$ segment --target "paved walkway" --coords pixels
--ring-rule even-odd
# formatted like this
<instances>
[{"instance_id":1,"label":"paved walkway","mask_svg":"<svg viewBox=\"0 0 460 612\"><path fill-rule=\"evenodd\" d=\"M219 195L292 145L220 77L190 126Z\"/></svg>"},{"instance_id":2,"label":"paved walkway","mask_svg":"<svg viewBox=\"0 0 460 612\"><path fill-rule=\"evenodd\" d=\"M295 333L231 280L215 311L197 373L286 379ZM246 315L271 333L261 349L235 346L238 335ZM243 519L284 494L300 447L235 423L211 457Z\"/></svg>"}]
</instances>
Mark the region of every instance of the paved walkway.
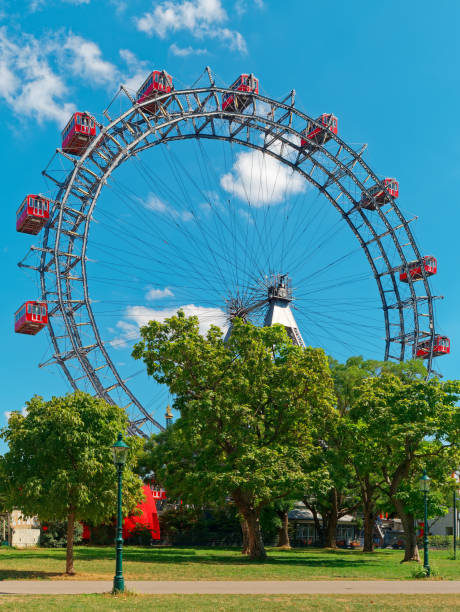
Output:
<instances>
[{"instance_id":1,"label":"paved walkway","mask_svg":"<svg viewBox=\"0 0 460 612\"><path fill-rule=\"evenodd\" d=\"M355 581L336 580L332 581L313 580L309 581L134 581L128 580L125 588L141 594L332 594L460 594L460 581L391 580ZM109 592L112 588L112 581L44 580L0 580L0 594L29 594L33 595L52 594L81 594Z\"/></svg>"}]
</instances>

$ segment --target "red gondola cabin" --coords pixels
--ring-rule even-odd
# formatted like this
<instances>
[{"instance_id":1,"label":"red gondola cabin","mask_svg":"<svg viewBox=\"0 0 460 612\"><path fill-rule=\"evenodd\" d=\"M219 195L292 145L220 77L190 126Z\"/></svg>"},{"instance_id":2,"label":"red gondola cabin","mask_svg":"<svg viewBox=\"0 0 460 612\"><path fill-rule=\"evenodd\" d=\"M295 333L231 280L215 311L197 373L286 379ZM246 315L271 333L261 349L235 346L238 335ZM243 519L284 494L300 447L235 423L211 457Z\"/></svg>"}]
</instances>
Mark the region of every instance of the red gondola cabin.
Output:
<instances>
[{"instance_id":1,"label":"red gondola cabin","mask_svg":"<svg viewBox=\"0 0 460 612\"><path fill-rule=\"evenodd\" d=\"M18 232L36 235L40 232L41 228L45 225L49 218L50 200L38 195L27 195L16 213L16 229Z\"/></svg>"},{"instance_id":2,"label":"red gondola cabin","mask_svg":"<svg viewBox=\"0 0 460 612\"><path fill-rule=\"evenodd\" d=\"M386 188L382 188L380 184L376 184L369 188L368 193L373 197L369 197L366 192L362 192L361 201L361 207L370 210L376 210L376 209L391 201L390 196L396 199L399 194L399 183L393 178L385 178L383 182Z\"/></svg>"},{"instance_id":3,"label":"red gondola cabin","mask_svg":"<svg viewBox=\"0 0 460 612\"><path fill-rule=\"evenodd\" d=\"M319 126L312 122L308 122L307 126L303 132L303 136L301 139L301 146L303 147L314 144L319 145L323 145L331 139L331 134L337 135L338 131L338 118L332 114L324 113L315 120L321 125Z\"/></svg>"},{"instance_id":4,"label":"red gondola cabin","mask_svg":"<svg viewBox=\"0 0 460 612\"><path fill-rule=\"evenodd\" d=\"M450 352L450 339L444 336L436 335L434 339L434 343L432 352L432 356L435 357L451 353ZM429 357L431 344L431 340L430 338L418 344L416 350L416 357L424 359Z\"/></svg>"},{"instance_id":5,"label":"red gondola cabin","mask_svg":"<svg viewBox=\"0 0 460 612\"><path fill-rule=\"evenodd\" d=\"M82 155L90 143L96 135L96 125L95 118L86 112L75 112L62 132L62 151L77 156Z\"/></svg>"},{"instance_id":6,"label":"red gondola cabin","mask_svg":"<svg viewBox=\"0 0 460 612\"><path fill-rule=\"evenodd\" d=\"M137 93L137 103L141 103L149 99L154 99L162 94L170 93L173 89L173 84L172 77L164 71L156 70L149 74L149 75ZM142 107L144 112L152 114L157 114L159 107L159 103L153 102Z\"/></svg>"},{"instance_id":7,"label":"red gondola cabin","mask_svg":"<svg viewBox=\"0 0 460 612\"><path fill-rule=\"evenodd\" d=\"M412 261L407 264L408 272L404 268L400 273L400 281L407 283L409 278L413 281L421 280L423 277L422 269L424 269L426 277L434 275L437 273L437 260L432 256L425 256L420 260Z\"/></svg>"},{"instance_id":8,"label":"red gondola cabin","mask_svg":"<svg viewBox=\"0 0 460 612\"><path fill-rule=\"evenodd\" d=\"M15 332L30 335L35 335L48 324L48 318L47 303L36 301L27 301L15 312Z\"/></svg>"},{"instance_id":9,"label":"red gondola cabin","mask_svg":"<svg viewBox=\"0 0 460 612\"><path fill-rule=\"evenodd\" d=\"M222 110L231 111L235 112L244 110L251 102L251 95L236 95L232 93L224 93L222 97ZM230 87L230 89L240 92L245 92L258 94L259 90L259 82L257 78L255 78L253 74L241 74Z\"/></svg>"}]
</instances>

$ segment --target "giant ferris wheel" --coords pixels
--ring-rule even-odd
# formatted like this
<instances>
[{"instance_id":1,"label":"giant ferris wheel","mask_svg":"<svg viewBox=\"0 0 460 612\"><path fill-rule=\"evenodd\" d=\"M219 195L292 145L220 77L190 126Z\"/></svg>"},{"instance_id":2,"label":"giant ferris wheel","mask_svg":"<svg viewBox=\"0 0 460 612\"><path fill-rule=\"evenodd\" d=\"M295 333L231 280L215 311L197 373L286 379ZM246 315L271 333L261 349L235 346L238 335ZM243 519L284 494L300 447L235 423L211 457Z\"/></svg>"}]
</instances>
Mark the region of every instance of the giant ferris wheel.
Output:
<instances>
[{"instance_id":1,"label":"giant ferris wheel","mask_svg":"<svg viewBox=\"0 0 460 612\"><path fill-rule=\"evenodd\" d=\"M182 308L186 314L196 314L204 331L214 322L229 331L235 315L262 325L284 324L295 344L321 346L338 359L354 355L397 361L418 357L424 359L429 372L433 372L433 358L450 352L449 339L435 330L434 301L428 278L437 272L436 258L420 251L414 239L411 222L396 203L400 191L397 179L377 176L363 158L366 145L350 145L340 138L338 120L331 112L313 118L296 107L294 90L279 100L262 94L255 75L241 74L230 87L217 85L208 67L194 86L175 89L171 75L155 69L135 94L122 86L111 106L98 118L85 111L74 113L62 134L62 143L43 172L50 194L27 195L17 213L17 231L41 236L40 244L32 245L19 265L38 273L37 299L26 302L15 314L15 331L33 335L47 325L51 352L41 366L58 365L73 389L92 390L96 395L126 408L132 433L146 435L153 429L164 429L158 418L158 401L164 402L160 389L153 389L141 371L133 372L129 354L143 324L152 319L162 320Z\"/></svg>"}]
</instances>

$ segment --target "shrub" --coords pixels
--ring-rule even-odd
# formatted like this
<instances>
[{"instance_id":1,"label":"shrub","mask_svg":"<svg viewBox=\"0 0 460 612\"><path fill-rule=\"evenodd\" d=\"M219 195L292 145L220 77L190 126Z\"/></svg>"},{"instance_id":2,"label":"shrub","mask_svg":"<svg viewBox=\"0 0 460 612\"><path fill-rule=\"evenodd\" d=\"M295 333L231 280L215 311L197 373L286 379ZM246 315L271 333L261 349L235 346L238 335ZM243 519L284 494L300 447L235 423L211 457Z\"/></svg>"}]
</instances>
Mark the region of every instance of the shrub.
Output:
<instances>
[{"instance_id":1,"label":"shrub","mask_svg":"<svg viewBox=\"0 0 460 612\"><path fill-rule=\"evenodd\" d=\"M133 529L130 534L128 538L123 542L127 545L148 546L152 544L152 537L150 529L144 525L138 523Z\"/></svg>"},{"instance_id":2,"label":"shrub","mask_svg":"<svg viewBox=\"0 0 460 612\"><path fill-rule=\"evenodd\" d=\"M429 546L433 548L444 549L449 549L453 547L453 536L444 535L446 536L438 535L433 535L428 537L429 542ZM457 546L460 546L460 539L457 539Z\"/></svg>"},{"instance_id":3,"label":"shrub","mask_svg":"<svg viewBox=\"0 0 460 612\"><path fill-rule=\"evenodd\" d=\"M412 568L412 578L416 579L420 579L429 577L427 571L427 569L423 566L418 564ZM439 571L436 565L430 565L430 577L435 577L439 576Z\"/></svg>"},{"instance_id":4,"label":"shrub","mask_svg":"<svg viewBox=\"0 0 460 612\"><path fill-rule=\"evenodd\" d=\"M41 527L40 540L40 546L54 548L65 548L67 544L67 522L62 521L43 523ZM82 540L83 526L79 523L75 523L74 528L74 544L79 544Z\"/></svg>"},{"instance_id":5,"label":"shrub","mask_svg":"<svg viewBox=\"0 0 460 612\"><path fill-rule=\"evenodd\" d=\"M169 544L190 546L197 545L217 545L240 546L242 539L240 524L234 508L216 509L210 510L183 508L167 510L159 516L162 541L167 540Z\"/></svg>"}]
</instances>

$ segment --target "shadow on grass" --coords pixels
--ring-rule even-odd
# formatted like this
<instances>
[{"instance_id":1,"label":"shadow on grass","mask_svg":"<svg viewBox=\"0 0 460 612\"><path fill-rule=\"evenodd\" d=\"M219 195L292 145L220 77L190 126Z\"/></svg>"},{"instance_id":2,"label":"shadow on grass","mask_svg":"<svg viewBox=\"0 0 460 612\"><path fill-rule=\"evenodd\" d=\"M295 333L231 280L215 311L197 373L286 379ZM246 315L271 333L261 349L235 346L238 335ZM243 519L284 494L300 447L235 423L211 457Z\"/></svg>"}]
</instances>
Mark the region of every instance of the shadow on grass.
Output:
<instances>
[{"instance_id":1,"label":"shadow on grass","mask_svg":"<svg viewBox=\"0 0 460 612\"><path fill-rule=\"evenodd\" d=\"M311 567L348 568L379 565L379 558L370 556L363 557L362 553L343 551L328 551L322 550L316 554L302 550L278 551L268 551L268 557L263 561L254 561L245 556L241 555L240 550L235 548L223 549L188 549L180 550L175 547L170 549L166 547L145 549L125 547L123 551L124 562L153 563L161 565L173 564L178 565L183 564L229 566L227 565L253 566L257 565ZM76 550L75 558L80 561L103 560L113 560L115 556L115 550L104 548L82 548Z\"/></svg>"},{"instance_id":2,"label":"shadow on grass","mask_svg":"<svg viewBox=\"0 0 460 612\"><path fill-rule=\"evenodd\" d=\"M7 580L35 579L52 579L57 577L61 577L65 574L62 572L49 572L45 571L23 570L16 570L0 569L0 581Z\"/></svg>"}]
</instances>

